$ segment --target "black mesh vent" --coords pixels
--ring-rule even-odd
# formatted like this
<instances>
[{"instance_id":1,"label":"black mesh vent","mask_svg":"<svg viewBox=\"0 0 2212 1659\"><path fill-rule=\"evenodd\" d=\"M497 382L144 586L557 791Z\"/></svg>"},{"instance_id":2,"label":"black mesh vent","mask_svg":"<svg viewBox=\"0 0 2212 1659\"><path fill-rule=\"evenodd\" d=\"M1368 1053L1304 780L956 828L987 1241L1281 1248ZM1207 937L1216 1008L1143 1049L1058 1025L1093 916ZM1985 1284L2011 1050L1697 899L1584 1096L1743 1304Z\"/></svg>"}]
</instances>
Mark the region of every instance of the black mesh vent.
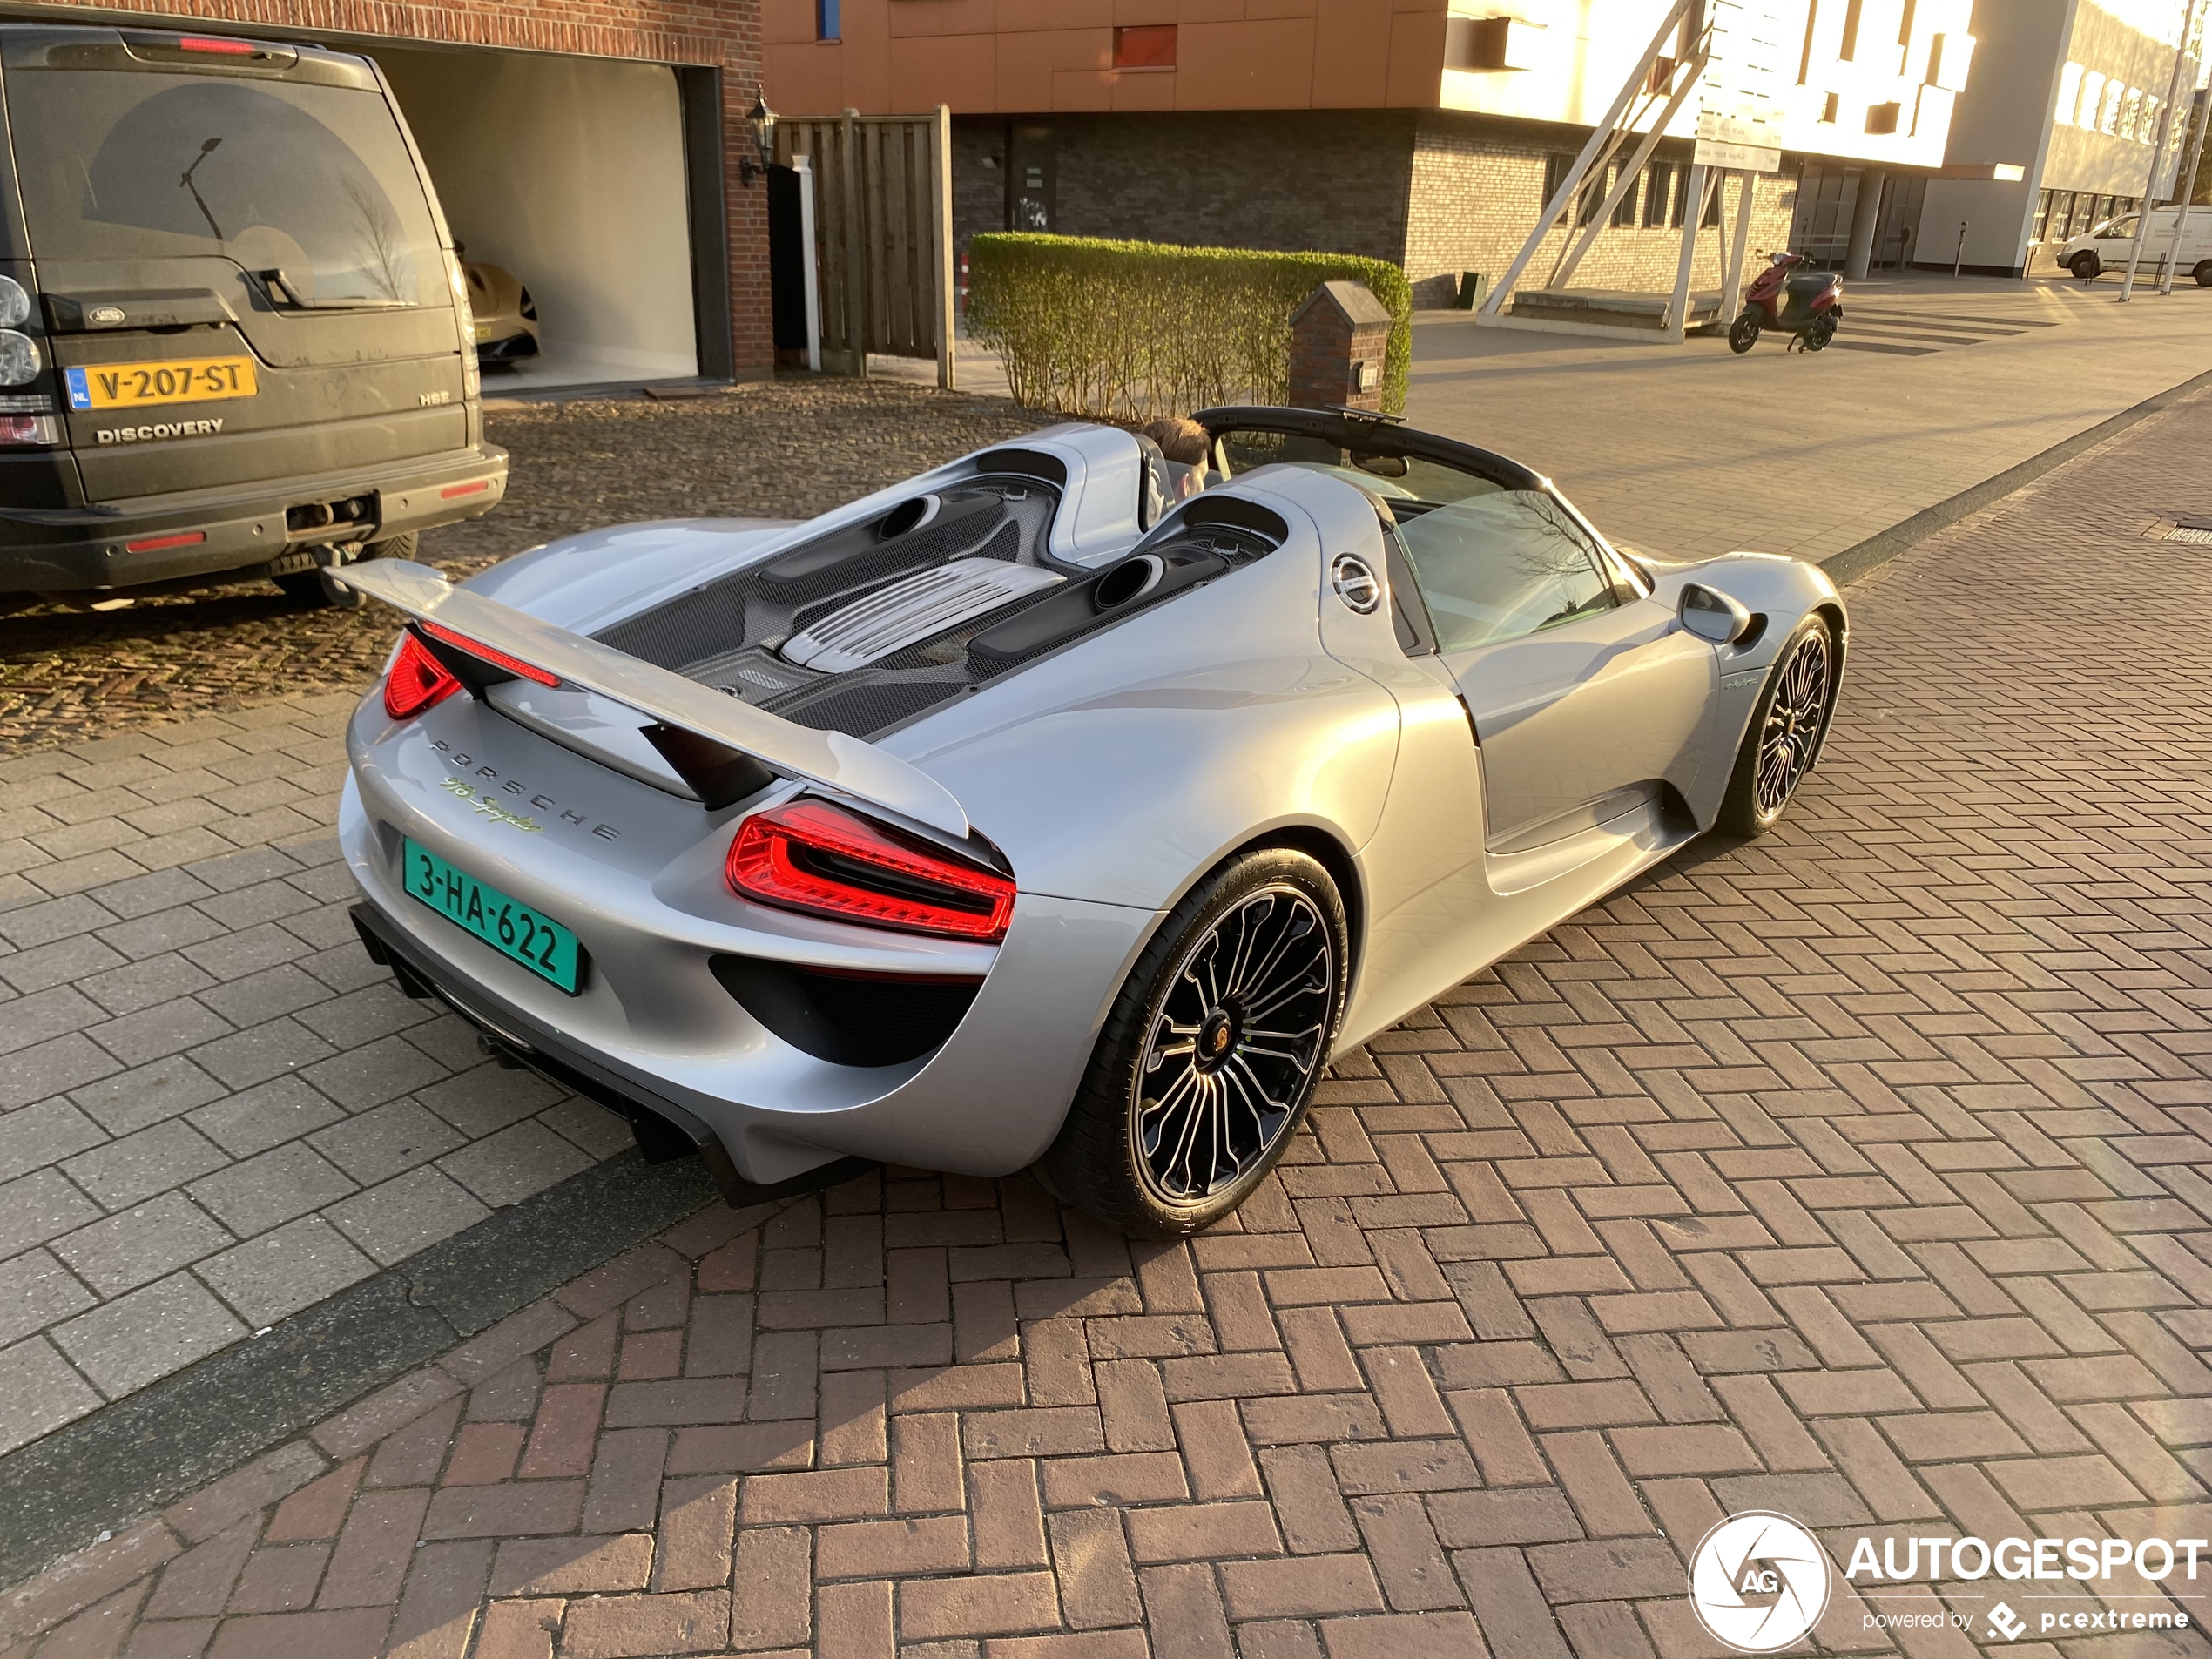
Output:
<instances>
[{"instance_id":1,"label":"black mesh vent","mask_svg":"<svg viewBox=\"0 0 2212 1659\"><path fill-rule=\"evenodd\" d=\"M968 683L964 676L956 679L936 678L922 679L883 678L847 685L773 711L793 723L813 729L840 732L867 738L908 719L966 691ZM858 672L873 675L873 669Z\"/></svg>"}]
</instances>

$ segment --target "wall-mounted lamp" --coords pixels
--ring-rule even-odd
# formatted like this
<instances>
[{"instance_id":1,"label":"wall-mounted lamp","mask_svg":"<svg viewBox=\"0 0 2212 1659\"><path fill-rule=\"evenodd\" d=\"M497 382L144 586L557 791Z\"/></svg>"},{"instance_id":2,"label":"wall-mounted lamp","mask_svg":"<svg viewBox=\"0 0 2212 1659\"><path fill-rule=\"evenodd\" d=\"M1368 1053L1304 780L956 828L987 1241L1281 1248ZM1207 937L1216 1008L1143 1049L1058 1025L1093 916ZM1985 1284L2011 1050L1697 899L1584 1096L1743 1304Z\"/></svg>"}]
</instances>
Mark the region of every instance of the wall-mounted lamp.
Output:
<instances>
[{"instance_id":1,"label":"wall-mounted lamp","mask_svg":"<svg viewBox=\"0 0 2212 1659\"><path fill-rule=\"evenodd\" d=\"M765 93L757 91L755 103L746 118L752 128L759 157L758 163L750 156L739 156L740 181L749 187L756 176L764 175L774 161L773 132L778 117L765 103Z\"/></svg>"}]
</instances>

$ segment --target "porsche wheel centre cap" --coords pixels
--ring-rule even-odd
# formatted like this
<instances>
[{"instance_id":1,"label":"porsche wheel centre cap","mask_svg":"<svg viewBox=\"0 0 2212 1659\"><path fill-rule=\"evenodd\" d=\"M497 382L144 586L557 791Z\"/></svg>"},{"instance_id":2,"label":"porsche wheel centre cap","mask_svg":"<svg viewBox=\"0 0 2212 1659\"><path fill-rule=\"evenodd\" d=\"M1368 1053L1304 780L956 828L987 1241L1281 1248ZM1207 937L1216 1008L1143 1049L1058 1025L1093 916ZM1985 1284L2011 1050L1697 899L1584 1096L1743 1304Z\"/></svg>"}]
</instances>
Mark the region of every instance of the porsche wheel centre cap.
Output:
<instances>
[{"instance_id":1,"label":"porsche wheel centre cap","mask_svg":"<svg viewBox=\"0 0 2212 1659\"><path fill-rule=\"evenodd\" d=\"M1200 1030L1197 1047L1201 1057L1209 1061L1217 1061L1222 1058L1231 1046L1233 1034L1231 1018L1224 1011L1217 1010L1207 1017Z\"/></svg>"}]
</instances>

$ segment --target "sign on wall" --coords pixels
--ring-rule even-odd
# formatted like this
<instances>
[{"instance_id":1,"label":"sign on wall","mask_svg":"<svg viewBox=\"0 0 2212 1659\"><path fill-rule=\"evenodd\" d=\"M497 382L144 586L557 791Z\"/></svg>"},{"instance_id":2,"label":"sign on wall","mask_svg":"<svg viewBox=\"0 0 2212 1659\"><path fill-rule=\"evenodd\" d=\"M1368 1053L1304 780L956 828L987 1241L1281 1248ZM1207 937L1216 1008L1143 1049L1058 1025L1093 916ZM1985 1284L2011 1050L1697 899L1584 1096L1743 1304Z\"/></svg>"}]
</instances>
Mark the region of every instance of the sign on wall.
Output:
<instances>
[{"instance_id":1,"label":"sign on wall","mask_svg":"<svg viewBox=\"0 0 2212 1659\"><path fill-rule=\"evenodd\" d=\"M1694 161L1702 166L1770 173L1779 170L1783 126L1782 78L1787 57L1785 6L1777 0L1704 0L1711 27L1710 50L1700 88ZM1797 7L1797 24L1802 27L1803 11Z\"/></svg>"}]
</instances>

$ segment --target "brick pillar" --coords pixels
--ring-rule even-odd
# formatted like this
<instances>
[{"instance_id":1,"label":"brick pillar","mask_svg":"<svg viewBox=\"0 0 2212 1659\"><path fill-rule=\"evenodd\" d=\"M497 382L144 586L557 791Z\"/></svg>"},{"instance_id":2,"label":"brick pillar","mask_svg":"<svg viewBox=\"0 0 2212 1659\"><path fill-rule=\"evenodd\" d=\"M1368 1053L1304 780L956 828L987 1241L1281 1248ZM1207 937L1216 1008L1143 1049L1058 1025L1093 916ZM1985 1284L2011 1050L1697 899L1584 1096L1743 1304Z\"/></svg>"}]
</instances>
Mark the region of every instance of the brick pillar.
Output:
<instances>
[{"instance_id":1,"label":"brick pillar","mask_svg":"<svg viewBox=\"0 0 2212 1659\"><path fill-rule=\"evenodd\" d=\"M1339 406L1380 411L1383 368L1393 319L1389 311L1362 282L1341 280L1324 283L1305 299L1292 315L1287 401L1292 407L1320 408Z\"/></svg>"}]
</instances>

